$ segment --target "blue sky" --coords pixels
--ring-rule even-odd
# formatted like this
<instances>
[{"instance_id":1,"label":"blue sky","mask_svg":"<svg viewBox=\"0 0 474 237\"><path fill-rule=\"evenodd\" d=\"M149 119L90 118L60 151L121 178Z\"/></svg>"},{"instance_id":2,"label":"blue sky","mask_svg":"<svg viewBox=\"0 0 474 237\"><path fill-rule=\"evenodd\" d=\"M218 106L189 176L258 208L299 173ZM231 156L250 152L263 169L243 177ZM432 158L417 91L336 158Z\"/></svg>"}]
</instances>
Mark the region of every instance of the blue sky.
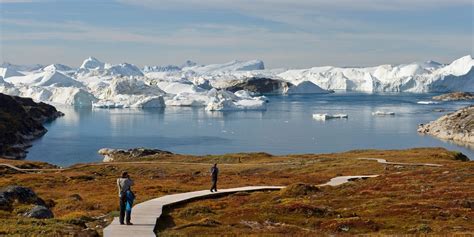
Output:
<instances>
[{"instance_id":1,"label":"blue sky","mask_svg":"<svg viewBox=\"0 0 474 237\"><path fill-rule=\"evenodd\" d=\"M348 66L353 65L365 66L389 63L394 64L430 60L446 62L474 52L473 32L474 10L472 0L259 0L102 0L0 0L0 48L1 60L19 64L42 63L63 63L77 67L87 56L94 56L104 61L114 63L126 62L143 65L182 64L187 58L203 64L224 62L232 60L263 59L268 68L283 67L299 68L324 65Z\"/></svg>"}]
</instances>

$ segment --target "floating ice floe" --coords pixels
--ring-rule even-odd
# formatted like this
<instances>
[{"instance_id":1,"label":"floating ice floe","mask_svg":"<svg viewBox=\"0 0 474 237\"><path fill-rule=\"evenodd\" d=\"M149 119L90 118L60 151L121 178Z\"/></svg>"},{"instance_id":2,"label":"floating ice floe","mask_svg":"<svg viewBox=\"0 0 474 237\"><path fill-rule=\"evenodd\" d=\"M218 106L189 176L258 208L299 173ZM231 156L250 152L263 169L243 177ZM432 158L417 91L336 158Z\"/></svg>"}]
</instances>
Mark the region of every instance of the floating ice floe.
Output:
<instances>
[{"instance_id":1,"label":"floating ice floe","mask_svg":"<svg viewBox=\"0 0 474 237\"><path fill-rule=\"evenodd\" d=\"M439 102L433 101L418 101L417 104L430 105L435 104L439 104Z\"/></svg>"},{"instance_id":2,"label":"floating ice floe","mask_svg":"<svg viewBox=\"0 0 474 237\"><path fill-rule=\"evenodd\" d=\"M212 89L208 93L210 100L206 107L206 110L211 111L231 111L254 110L266 110L266 100L262 97L255 97L251 98L243 99L230 92L224 90L220 90Z\"/></svg>"},{"instance_id":3,"label":"floating ice floe","mask_svg":"<svg viewBox=\"0 0 474 237\"><path fill-rule=\"evenodd\" d=\"M372 115L377 116L391 116L395 115L395 112L380 111L379 111L372 112Z\"/></svg>"},{"instance_id":4,"label":"floating ice floe","mask_svg":"<svg viewBox=\"0 0 474 237\"><path fill-rule=\"evenodd\" d=\"M330 115L326 113L324 114L314 114L312 115L313 119L317 120L321 120L336 119L348 118L348 115L346 114L336 114Z\"/></svg>"}]
</instances>

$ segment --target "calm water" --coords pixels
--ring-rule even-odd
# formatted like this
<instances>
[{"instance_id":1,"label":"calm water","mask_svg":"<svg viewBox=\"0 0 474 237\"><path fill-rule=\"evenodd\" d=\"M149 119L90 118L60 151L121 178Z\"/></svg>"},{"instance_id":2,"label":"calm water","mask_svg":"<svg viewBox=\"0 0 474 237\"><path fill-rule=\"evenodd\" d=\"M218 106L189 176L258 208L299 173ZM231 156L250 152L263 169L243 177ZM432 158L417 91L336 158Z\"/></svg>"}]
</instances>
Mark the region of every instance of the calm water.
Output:
<instances>
[{"instance_id":1,"label":"calm water","mask_svg":"<svg viewBox=\"0 0 474 237\"><path fill-rule=\"evenodd\" d=\"M178 153L195 154L220 154L225 153L262 151L274 154L303 153L322 153L371 148L394 149L417 147L439 146L460 151L474 159L474 151L467 148L426 136L417 135L416 129L418 124L434 120L446 112L433 112L434 108L452 111L469 104L469 102L447 102L435 105L422 105L415 102L428 99L434 94L381 94L337 93L328 95L312 95L270 96L267 111L229 112L208 112L201 108L174 108L141 110L123 109L106 110L65 107L57 107L66 115L47 125L49 131L45 136L35 142L29 152L27 159L44 161L65 166L80 162L99 161L103 158L96 153L101 148L119 148L148 147L163 149ZM312 113L345 113L349 115L349 119L337 119L325 121L312 120ZM396 116L377 117L370 114L378 110L393 111Z\"/></svg>"}]
</instances>

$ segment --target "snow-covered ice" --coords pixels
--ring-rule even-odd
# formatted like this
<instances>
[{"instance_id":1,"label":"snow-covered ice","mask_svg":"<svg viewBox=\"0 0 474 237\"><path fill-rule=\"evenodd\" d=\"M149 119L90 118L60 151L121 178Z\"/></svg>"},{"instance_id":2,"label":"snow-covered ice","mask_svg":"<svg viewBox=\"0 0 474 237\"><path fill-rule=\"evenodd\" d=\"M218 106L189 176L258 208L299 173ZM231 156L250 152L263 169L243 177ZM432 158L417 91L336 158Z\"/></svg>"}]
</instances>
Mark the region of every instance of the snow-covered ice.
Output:
<instances>
[{"instance_id":1,"label":"snow-covered ice","mask_svg":"<svg viewBox=\"0 0 474 237\"><path fill-rule=\"evenodd\" d=\"M4 79L5 78L16 76L24 76L23 74L13 69L7 68L0 68L0 77L1 75Z\"/></svg>"},{"instance_id":2,"label":"snow-covered ice","mask_svg":"<svg viewBox=\"0 0 474 237\"><path fill-rule=\"evenodd\" d=\"M340 119L344 118L348 118L348 115L346 114L335 114L331 115L326 113L322 114L314 114L312 115L313 119L318 120L322 120L335 119L339 118Z\"/></svg>"},{"instance_id":3,"label":"snow-covered ice","mask_svg":"<svg viewBox=\"0 0 474 237\"><path fill-rule=\"evenodd\" d=\"M387 116L387 115L391 116L395 115L395 112L385 111L376 111L372 113L372 115L377 116Z\"/></svg>"},{"instance_id":4,"label":"snow-covered ice","mask_svg":"<svg viewBox=\"0 0 474 237\"><path fill-rule=\"evenodd\" d=\"M325 66L306 69L266 69L262 60L241 61L237 60L219 64L200 65L188 60L183 65L146 66L141 69L137 66L129 63L114 64L103 62L93 57L86 58L77 68L58 63L45 66L37 64L31 65L17 65L6 63L0 64L0 92L8 94L31 97L35 100L77 106L92 106L100 108L185 106L202 107L210 111L240 110L265 110L268 99L264 94L312 94L329 93L334 90L373 92L413 92L418 93L463 91L474 92L474 60L470 55L459 58L448 64L443 64L431 61L394 65L382 65L370 67L339 67ZM419 101L418 104L435 104L430 101ZM328 118L332 115L327 115L323 118Z\"/></svg>"},{"instance_id":5,"label":"snow-covered ice","mask_svg":"<svg viewBox=\"0 0 474 237\"><path fill-rule=\"evenodd\" d=\"M435 104L439 104L439 102L435 101L418 101L417 104L430 105Z\"/></svg>"}]
</instances>

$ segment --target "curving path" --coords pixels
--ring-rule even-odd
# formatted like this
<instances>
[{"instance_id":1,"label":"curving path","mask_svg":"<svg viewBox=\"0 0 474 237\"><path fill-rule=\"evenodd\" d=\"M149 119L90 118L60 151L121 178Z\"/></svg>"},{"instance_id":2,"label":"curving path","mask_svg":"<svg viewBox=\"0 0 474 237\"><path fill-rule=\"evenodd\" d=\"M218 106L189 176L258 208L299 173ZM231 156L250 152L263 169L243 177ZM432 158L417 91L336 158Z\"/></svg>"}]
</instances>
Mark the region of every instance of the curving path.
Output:
<instances>
[{"instance_id":1,"label":"curving path","mask_svg":"<svg viewBox=\"0 0 474 237\"><path fill-rule=\"evenodd\" d=\"M132 211L132 218L133 226L120 225L119 222L118 217L115 217L112 223L104 229L104 237L111 236L116 237L125 236L134 236L138 237L145 236L155 236L154 230L156 224L163 212L164 207L199 199L207 198L213 196L221 196L244 191L249 192L253 191L276 190L280 190L286 186L246 186L248 187L243 187L227 189L221 189L217 192L212 193L208 190L197 191L163 196L135 205ZM358 179L364 179L379 176L377 175L368 175L366 176L341 176L333 178L326 183L317 186L336 186Z\"/></svg>"},{"instance_id":2,"label":"curving path","mask_svg":"<svg viewBox=\"0 0 474 237\"><path fill-rule=\"evenodd\" d=\"M188 165L203 165L207 166L212 165L212 163L184 162L177 162L155 161L134 161L132 162L114 162L94 163L75 165L71 167L63 168L50 169L24 168L20 168L13 165L4 163L0 163L0 167L1 166L7 167L20 172L51 172L64 171L72 169L90 166L116 165L129 165L152 164L165 164ZM409 163L393 162L389 162L384 159L376 158L358 158L358 160L373 160L383 164L392 165L422 166L440 167L444 165L439 164L423 163ZM238 163L218 164L221 166L233 166L237 165L242 166L267 165L269 166L274 165L297 165L302 164L297 162L275 162L273 163Z\"/></svg>"},{"instance_id":3,"label":"curving path","mask_svg":"<svg viewBox=\"0 0 474 237\"><path fill-rule=\"evenodd\" d=\"M55 169L53 168L49 169L45 168L46 169L40 168L42 169L34 168L28 168L26 169L17 167L13 165L2 163L0 163L0 166L4 166L5 167L10 168L17 171L26 173L27 172L32 172L49 171L62 171L66 169L57 168Z\"/></svg>"},{"instance_id":4,"label":"curving path","mask_svg":"<svg viewBox=\"0 0 474 237\"><path fill-rule=\"evenodd\" d=\"M130 236L138 237L145 236L155 236L154 229L158 219L162 215L163 209L166 206L180 203L197 199L207 198L213 196L225 195L244 191L248 192L252 191L279 190L283 188L283 186L247 186L249 187L244 187L228 189L221 189L217 192L212 193L208 190L197 191L163 196L159 198L157 198L141 203L134 206L132 212L132 218L133 226L121 225L119 223L118 217L115 217L112 223L104 229L104 236L116 237L125 236L129 237Z\"/></svg>"},{"instance_id":5,"label":"curving path","mask_svg":"<svg viewBox=\"0 0 474 237\"><path fill-rule=\"evenodd\" d=\"M318 185L316 186L336 186L341 185L348 182L360 179L364 179L376 177L380 176L378 175L361 175L359 176L340 176L333 178L329 181L326 183Z\"/></svg>"},{"instance_id":6,"label":"curving path","mask_svg":"<svg viewBox=\"0 0 474 237\"><path fill-rule=\"evenodd\" d=\"M435 167L439 167L444 166L440 164L424 163L409 163L393 162L389 162L384 159L376 158L357 158L360 160L373 160L378 162L379 163L390 165L394 165L411 166L426 166Z\"/></svg>"}]
</instances>

